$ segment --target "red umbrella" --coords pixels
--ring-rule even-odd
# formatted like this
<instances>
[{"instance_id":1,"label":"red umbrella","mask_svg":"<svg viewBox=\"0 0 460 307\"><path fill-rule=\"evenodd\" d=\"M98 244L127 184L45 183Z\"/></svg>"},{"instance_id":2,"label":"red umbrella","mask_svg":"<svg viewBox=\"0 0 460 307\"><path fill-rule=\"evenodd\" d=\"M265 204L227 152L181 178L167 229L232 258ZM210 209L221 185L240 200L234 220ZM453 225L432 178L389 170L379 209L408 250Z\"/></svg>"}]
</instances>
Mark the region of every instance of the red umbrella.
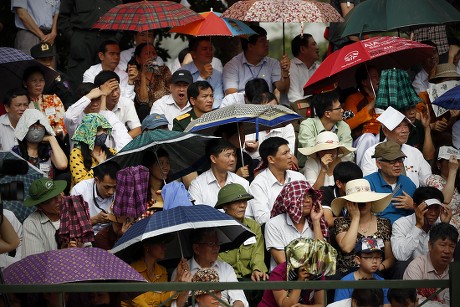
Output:
<instances>
[{"instance_id":1,"label":"red umbrella","mask_svg":"<svg viewBox=\"0 0 460 307\"><path fill-rule=\"evenodd\" d=\"M308 81L304 87L305 94L310 94L315 89L338 81L341 82L346 81L345 77L349 79L354 77L354 71L360 64L365 63L381 68L399 68L406 69L430 56L434 47L404 38L396 37L384 36L382 37L375 37L353 43L344 47L328 56L321 64Z\"/></svg>"},{"instance_id":2,"label":"red umbrella","mask_svg":"<svg viewBox=\"0 0 460 307\"><path fill-rule=\"evenodd\" d=\"M141 32L156 29L178 26L193 22L202 19L200 15L178 3L167 1L146 1L142 1L118 5L110 10L99 19L97 23L92 26L102 30L124 30Z\"/></svg>"}]
</instances>

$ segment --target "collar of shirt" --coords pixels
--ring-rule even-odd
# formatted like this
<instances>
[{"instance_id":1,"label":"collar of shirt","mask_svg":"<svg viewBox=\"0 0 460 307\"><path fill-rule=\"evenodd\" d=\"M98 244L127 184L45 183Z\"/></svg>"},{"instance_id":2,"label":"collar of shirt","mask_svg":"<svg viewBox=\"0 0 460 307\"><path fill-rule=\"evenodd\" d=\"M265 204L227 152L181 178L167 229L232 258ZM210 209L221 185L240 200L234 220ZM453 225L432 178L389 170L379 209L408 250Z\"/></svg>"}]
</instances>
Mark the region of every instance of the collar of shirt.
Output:
<instances>
[{"instance_id":1,"label":"collar of shirt","mask_svg":"<svg viewBox=\"0 0 460 307\"><path fill-rule=\"evenodd\" d=\"M196 273L199 269L203 269L202 268L196 261L194 257L192 257L190 261L190 271L192 275ZM219 268L218 261L216 261L212 264L211 268L215 268L218 273L218 266Z\"/></svg>"},{"instance_id":2,"label":"collar of shirt","mask_svg":"<svg viewBox=\"0 0 460 307\"><path fill-rule=\"evenodd\" d=\"M14 129L11 124L10 120L8 116L8 113L5 114L1 116L0 117L0 123L6 126L9 126Z\"/></svg>"},{"instance_id":3,"label":"collar of shirt","mask_svg":"<svg viewBox=\"0 0 460 307\"><path fill-rule=\"evenodd\" d=\"M40 211L38 211L39 213L39 221L41 224L52 223L48 216L46 216L46 214Z\"/></svg>"},{"instance_id":4,"label":"collar of shirt","mask_svg":"<svg viewBox=\"0 0 460 307\"><path fill-rule=\"evenodd\" d=\"M210 168L205 174L206 178L206 181L208 185L214 182L218 183L217 182L217 180L214 175L214 174ZM225 184L232 183L234 182L233 177L232 178L233 174L234 173L227 171L227 175L226 182Z\"/></svg>"},{"instance_id":5,"label":"collar of shirt","mask_svg":"<svg viewBox=\"0 0 460 307\"><path fill-rule=\"evenodd\" d=\"M244 51L242 54L242 62L243 64L247 64L249 66L253 66L258 67L256 66L264 65L267 61L267 57L264 57L260 62L255 65L252 64L248 62L245 56Z\"/></svg>"},{"instance_id":6,"label":"collar of shirt","mask_svg":"<svg viewBox=\"0 0 460 307\"><path fill-rule=\"evenodd\" d=\"M283 213L285 216L285 220L287 225L294 228L297 232L298 231L294 223L290 217L287 213ZM309 224L306 220L301 234L303 234L306 230L310 228L309 225Z\"/></svg>"},{"instance_id":7,"label":"collar of shirt","mask_svg":"<svg viewBox=\"0 0 460 307\"><path fill-rule=\"evenodd\" d=\"M388 187L392 192L393 190L392 186L385 181L382 175L380 170L377 172L378 174L379 185L383 187ZM399 184L403 185L402 184L400 179L402 175L399 175L396 182L396 187ZM402 195L402 191L401 193L395 193L398 195ZM402 185L400 191L404 190L403 189L403 186Z\"/></svg>"},{"instance_id":8,"label":"collar of shirt","mask_svg":"<svg viewBox=\"0 0 460 307\"><path fill-rule=\"evenodd\" d=\"M266 171L267 179L269 183L270 186L272 187L276 185L283 186L288 183L291 182L291 177L288 171L285 171L285 183L283 184L280 183L269 169L268 166L265 171Z\"/></svg>"},{"instance_id":9,"label":"collar of shirt","mask_svg":"<svg viewBox=\"0 0 460 307\"><path fill-rule=\"evenodd\" d=\"M429 253L425 255L427 260L425 263L425 272L434 274L440 278L441 279L445 279L443 278L449 275L449 266L447 266L447 269L443 272L440 274L438 274L432 263L431 258Z\"/></svg>"},{"instance_id":10,"label":"collar of shirt","mask_svg":"<svg viewBox=\"0 0 460 307\"><path fill-rule=\"evenodd\" d=\"M322 132L327 131L321 121L319 117L315 116L313 119L315 128L316 130L316 134L318 134ZM331 130L329 131L336 133L336 132L338 129L337 124L334 124Z\"/></svg>"},{"instance_id":11,"label":"collar of shirt","mask_svg":"<svg viewBox=\"0 0 460 307\"><path fill-rule=\"evenodd\" d=\"M99 202L103 203L107 201L111 201L114 197L114 196L110 198L104 198L100 197L97 191L97 186L95 182L93 182L93 192L96 200Z\"/></svg>"},{"instance_id":12,"label":"collar of shirt","mask_svg":"<svg viewBox=\"0 0 460 307\"><path fill-rule=\"evenodd\" d=\"M295 57L290 61L294 64L302 66L300 65L303 65L306 69L310 71L310 72L316 70L319 65L319 62L314 62L309 69L306 64L298 58L296 57Z\"/></svg>"}]
</instances>

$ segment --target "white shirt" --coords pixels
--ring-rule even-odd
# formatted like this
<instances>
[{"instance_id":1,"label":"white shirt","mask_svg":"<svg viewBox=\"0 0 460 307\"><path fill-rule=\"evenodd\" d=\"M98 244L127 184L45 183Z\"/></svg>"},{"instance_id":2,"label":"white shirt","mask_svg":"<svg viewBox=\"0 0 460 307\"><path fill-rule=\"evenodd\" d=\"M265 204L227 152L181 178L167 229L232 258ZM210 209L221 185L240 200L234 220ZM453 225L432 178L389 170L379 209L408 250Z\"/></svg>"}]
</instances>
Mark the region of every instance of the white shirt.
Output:
<instances>
[{"instance_id":1,"label":"white shirt","mask_svg":"<svg viewBox=\"0 0 460 307\"><path fill-rule=\"evenodd\" d=\"M14 129L12 126L8 116L8 113L7 113L0 116L0 151L9 151L16 145L18 145L18 141L14 134Z\"/></svg>"},{"instance_id":2,"label":"white shirt","mask_svg":"<svg viewBox=\"0 0 460 307\"><path fill-rule=\"evenodd\" d=\"M189 192L193 199L195 200L195 204L205 204L214 207L217 202L217 197L219 192L221 188L216 179L211 169L210 169L200 175L192 181L189 187ZM243 186L247 192L249 189L249 182L245 179L239 176L234 173L227 171L227 179L225 185L232 183L237 183Z\"/></svg>"},{"instance_id":3,"label":"white shirt","mask_svg":"<svg viewBox=\"0 0 460 307\"><path fill-rule=\"evenodd\" d=\"M169 94L162 97L153 103L150 113L151 114L155 113L159 114L163 114L169 122L168 127L169 130L172 130L173 125L173 121L177 116L190 112L192 108L188 100L186 106L182 109L177 105L173 98L172 94Z\"/></svg>"},{"instance_id":4,"label":"white shirt","mask_svg":"<svg viewBox=\"0 0 460 307\"><path fill-rule=\"evenodd\" d=\"M305 165L303 169L303 173L310 184L312 186L315 184L318 177L321 171L321 164L319 160L315 158L309 158L305 163ZM333 175L329 176L330 175L325 174L323 186L331 186L335 185L335 183Z\"/></svg>"},{"instance_id":5,"label":"white shirt","mask_svg":"<svg viewBox=\"0 0 460 307\"><path fill-rule=\"evenodd\" d=\"M405 171L406 169L406 174L414 183L417 187L422 186L426 186L426 180L432 173L430 166L423 156L423 154L416 148L406 144L401 145L401 151L407 156L404 161ZM371 158L375 151L375 147L381 143L378 143L367 149L362 159L362 163L360 166L363 172L363 175L366 176L370 174L378 171L378 169L374 158Z\"/></svg>"},{"instance_id":6,"label":"white shirt","mask_svg":"<svg viewBox=\"0 0 460 307\"><path fill-rule=\"evenodd\" d=\"M221 60L215 57L213 57L211 64L213 68L218 70L222 72L223 70L223 66ZM170 66L170 70L173 74L176 70L181 69L181 64L178 59L177 56L172 62Z\"/></svg>"},{"instance_id":7,"label":"white shirt","mask_svg":"<svg viewBox=\"0 0 460 307\"><path fill-rule=\"evenodd\" d=\"M127 72L116 67L114 71L119 76L120 80L119 86L120 84L121 95L128 98L132 100L135 98L134 85L128 85L128 76ZM95 78L102 70L102 64L96 64L87 69L84 73L83 78L83 82L87 82L94 83Z\"/></svg>"},{"instance_id":8,"label":"white shirt","mask_svg":"<svg viewBox=\"0 0 460 307\"><path fill-rule=\"evenodd\" d=\"M327 307L351 307L352 302L352 298L348 298L343 300L337 301L327 305Z\"/></svg>"},{"instance_id":9,"label":"white shirt","mask_svg":"<svg viewBox=\"0 0 460 307\"><path fill-rule=\"evenodd\" d=\"M219 276L219 282L237 282L238 280L234 271L233 267L229 265L229 264L218 259L214 263L210 268L215 269ZM222 299L227 302L232 306L235 301L239 301L243 302L244 306L248 307L249 305L243 290L223 290L222 293ZM203 269L196 261L193 256L188 262L192 276L200 269ZM173 274L172 272L171 280L175 280L177 273L177 269L174 269Z\"/></svg>"},{"instance_id":10,"label":"white shirt","mask_svg":"<svg viewBox=\"0 0 460 307\"><path fill-rule=\"evenodd\" d=\"M416 75L413 82L412 81L412 86L413 86L417 94L427 91L427 90L429 86L429 76L427 72L423 69L421 69Z\"/></svg>"},{"instance_id":11,"label":"white shirt","mask_svg":"<svg viewBox=\"0 0 460 307\"><path fill-rule=\"evenodd\" d=\"M252 212L253 216L249 216L256 220L260 224L264 224L270 219L270 215L274 202L284 186L286 184L292 181L302 180L306 180L305 176L299 172L288 170L286 172L285 179L285 183L281 184L274 176L270 170L266 168L255 177L249 188L249 193L255 197L249 201L250 212Z\"/></svg>"},{"instance_id":12,"label":"white shirt","mask_svg":"<svg viewBox=\"0 0 460 307\"><path fill-rule=\"evenodd\" d=\"M127 130L125 126L112 111L100 111L99 114L103 115L112 126L112 131L111 136L107 138L106 145L110 148L114 148L118 151L131 141L132 139ZM84 109L90 104L91 100L85 96L84 96L78 100L78 101L71 105L65 113L64 122L70 139L71 139L77 127L81 122L84 116L85 116ZM73 144L71 144L71 148L73 148Z\"/></svg>"},{"instance_id":13,"label":"white shirt","mask_svg":"<svg viewBox=\"0 0 460 307\"><path fill-rule=\"evenodd\" d=\"M102 208L105 212L110 212L110 208L114 199L114 196L110 198L101 198L98 194L96 189L97 189L94 178L81 181L74 186L70 192L70 195L81 195L88 204L90 217L94 217L100 213ZM102 229L108 225L108 223L103 224L99 224L93 225L94 235L95 235ZM95 202L96 202L101 209L98 208Z\"/></svg>"},{"instance_id":14,"label":"white shirt","mask_svg":"<svg viewBox=\"0 0 460 307\"><path fill-rule=\"evenodd\" d=\"M290 87L288 93L288 98L291 103L305 98L304 91L304 87L307 82L318 67L320 63L315 62L309 69L306 64L296 57L294 57L291 61L289 73L290 73Z\"/></svg>"},{"instance_id":15,"label":"white shirt","mask_svg":"<svg viewBox=\"0 0 460 307\"><path fill-rule=\"evenodd\" d=\"M416 218L415 213L408 216L397 219L392 226L391 245L393 253L396 259L400 261L405 261L418 256L427 254L429 250L428 251L429 232L427 233L423 230L415 226L416 224ZM436 222L440 222L439 218Z\"/></svg>"},{"instance_id":16,"label":"white shirt","mask_svg":"<svg viewBox=\"0 0 460 307\"><path fill-rule=\"evenodd\" d=\"M135 108L134 102L128 98L124 97L120 97L118 102L111 111L112 111L125 126L131 130L138 127L141 127L141 124Z\"/></svg>"},{"instance_id":17,"label":"white shirt","mask_svg":"<svg viewBox=\"0 0 460 307\"><path fill-rule=\"evenodd\" d=\"M241 104L239 105L245 104L245 96L244 92L236 92L238 93L234 93L226 95L223 99L220 108L221 108L235 104Z\"/></svg>"},{"instance_id":18,"label":"white shirt","mask_svg":"<svg viewBox=\"0 0 460 307\"><path fill-rule=\"evenodd\" d=\"M272 129L268 132L264 130L259 132L258 141L259 145L265 140L271 137L281 137L285 139L289 142L288 146L290 149L291 154L295 154L295 146L296 140L294 126L291 124L286 125L286 126L274 129ZM252 152L246 152L254 159L260 159L260 155L258 150ZM256 140L256 133L245 136L245 141L252 141Z\"/></svg>"},{"instance_id":19,"label":"white shirt","mask_svg":"<svg viewBox=\"0 0 460 307\"><path fill-rule=\"evenodd\" d=\"M8 253L6 253L0 254L0 267L2 270L7 267L11 264L21 259L22 255L23 237L23 229L22 225L16 217L14 213L12 211L5 209L3 209L3 218L5 218L9 221L20 240L20 242L17 248L16 247L16 252L14 257L9 256Z\"/></svg>"},{"instance_id":20,"label":"white shirt","mask_svg":"<svg viewBox=\"0 0 460 307\"><path fill-rule=\"evenodd\" d=\"M308 222L305 222L304 227L300 234L290 217L285 213L276 216L268 220L265 226L265 238L266 248L268 252L272 248L278 250L284 250L285 246L289 244L291 241L300 237L307 238L313 238L314 234L312 229L309 226ZM270 265L270 271L274 269L277 264L271 256Z\"/></svg>"}]
</instances>

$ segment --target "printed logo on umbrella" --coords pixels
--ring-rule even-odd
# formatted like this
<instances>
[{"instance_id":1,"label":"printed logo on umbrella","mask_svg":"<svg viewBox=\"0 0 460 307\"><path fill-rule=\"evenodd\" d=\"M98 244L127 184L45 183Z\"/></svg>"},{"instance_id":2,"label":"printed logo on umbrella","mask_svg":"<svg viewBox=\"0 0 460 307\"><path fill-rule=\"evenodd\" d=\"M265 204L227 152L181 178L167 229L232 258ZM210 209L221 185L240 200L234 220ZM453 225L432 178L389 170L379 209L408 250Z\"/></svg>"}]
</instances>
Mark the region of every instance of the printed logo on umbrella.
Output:
<instances>
[{"instance_id":1,"label":"printed logo on umbrella","mask_svg":"<svg viewBox=\"0 0 460 307\"><path fill-rule=\"evenodd\" d=\"M345 55L344 60L346 62L352 61L353 60L357 58L359 54L360 53L356 50L355 50Z\"/></svg>"}]
</instances>

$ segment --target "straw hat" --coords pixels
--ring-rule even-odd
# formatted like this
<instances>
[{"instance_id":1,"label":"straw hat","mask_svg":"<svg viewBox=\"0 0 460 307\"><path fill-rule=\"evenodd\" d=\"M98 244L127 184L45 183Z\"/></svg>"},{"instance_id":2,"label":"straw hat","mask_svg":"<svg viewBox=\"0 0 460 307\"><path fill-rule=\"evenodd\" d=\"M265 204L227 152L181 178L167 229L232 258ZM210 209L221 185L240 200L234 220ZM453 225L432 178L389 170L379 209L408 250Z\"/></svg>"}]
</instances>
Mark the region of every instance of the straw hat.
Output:
<instances>
[{"instance_id":1,"label":"straw hat","mask_svg":"<svg viewBox=\"0 0 460 307\"><path fill-rule=\"evenodd\" d=\"M431 83L437 83L441 81L440 79L445 78L455 78L456 80L460 80L460 75L457 73L455 64L450 63L444 63L442 64L438 64L436 67L435 75L430 78L429 81Z\"/></svg>"},{"instance_id":2,"label":"straw hat","mask_svg":"<svg viewBox=\"0 0 460 307\"><path fill-rule=\"evenodd\" d=\"M298 151L304 155L308 156L320 151L334 149L339 148L342 153L340 154L344 156L356 150L355 148L346 146L340 143L338 138L336 134L332 132L328 131L323 131L316 136L316 142L315 146L311 147L303 148L299 148Z\"/></svg>"},{"instance_id":3,"label":"straw hat","mask_svg":"<svg viewBox=\"0 0 460 307\"><path fill-rule=\"evenodd\" d=\"M384 210L390 203L392 197L392 193L379 193L371 191L370 183L365 179L358 179L349 181L346 185L346 196L335 198L331 203L331 207L333 212L335 216L339 216L342 208L346 205L347 201L359 203L363 203L372 202L372 212L380 212Z\"/></svg>"}]
</instances>

